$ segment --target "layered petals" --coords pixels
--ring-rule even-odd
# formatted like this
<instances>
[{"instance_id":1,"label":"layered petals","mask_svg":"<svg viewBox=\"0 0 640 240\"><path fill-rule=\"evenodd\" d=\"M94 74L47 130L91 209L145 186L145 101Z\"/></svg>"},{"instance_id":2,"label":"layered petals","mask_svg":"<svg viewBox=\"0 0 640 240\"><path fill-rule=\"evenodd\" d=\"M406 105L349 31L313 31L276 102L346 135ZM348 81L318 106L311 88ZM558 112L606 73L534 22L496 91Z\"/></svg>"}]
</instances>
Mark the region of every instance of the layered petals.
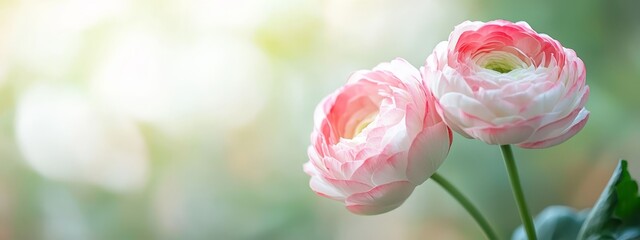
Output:
<instances>
[{"instance_id":1,"label":"layered petals","mask_svg":"<svg viewBox=\"0 0 640 240\"><path fill-rule=\"evenodd\" d=\"M464 22L455 28L448 40L437 45L421 70L426 88L430 90L435 99L437 111L445 122L455 131L466 137L478 139L486 143L499 145L514 144L524 148L546 148L562 143L580 131L586 123L590 112L584 107L589 95L589 88L586 84L586 72L584 64L574 51L563 47L559 42L544 34L537 33L525 22L514 23L502 20L487 22Z\"/></svg>"},{"instance_id":2,"label":"layered petals","mask_svg":"<svg viewBox=\"0 0 640 240\"><path fill-rule=\"evenodd\" d=\"M452 140L451 131L436 112L433 99L422 83L420 72L414 67L403 59L396 59L387 63L382 63L371 70L362 70L353 74L345 85L319 102L314 115L314 129L311 135L311 144L308 149L309 160L304 166L304 171L311 176L310 187L318 195L343 202L350 212L367 215L384 213L400 206L412 192L415 187L421 184L433 174L447 156Z\"/></svg>"}]
</instances>

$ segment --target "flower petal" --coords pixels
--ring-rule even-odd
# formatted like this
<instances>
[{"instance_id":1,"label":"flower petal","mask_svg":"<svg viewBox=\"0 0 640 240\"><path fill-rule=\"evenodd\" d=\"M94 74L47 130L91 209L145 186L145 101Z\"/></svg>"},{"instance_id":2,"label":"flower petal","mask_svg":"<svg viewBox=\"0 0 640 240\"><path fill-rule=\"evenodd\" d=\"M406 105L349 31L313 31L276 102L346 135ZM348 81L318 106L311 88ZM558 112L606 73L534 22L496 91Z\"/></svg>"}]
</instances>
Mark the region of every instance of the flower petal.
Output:
<instances>
[{"instance_id":1,"label":"flower petal","mask_svg":"<svg viewBox=\"0 0 640 240\"><path fill-rule=\"evenodd\" d=\"M408 164L406 171L409 181L416 185L420 185L430 177L439 167L445 159L449 151L452 137L450 129L446 126L444 122L440 122L440 123L426 128L419 134L413 142L409 151Z\"/></svg>"},{"instance_id":2,"label":"flower petal","mask_svg":"<svg viewBox=\"0 0 640 240\"><path fill-rule=\"evenodd\" d=\"M589 117L589 111L583 108L578 116L570 128L569 128L560 135L552 138L540 141L534 142L528 142L517 145L523 148L545 148L553 146L561 143L567 140L576 134L585 126L587 121Z\"/></svg>"},{"instance_id":3,"label":"flower petal","mask_svg":"<svg viewBox=\"0 0 640 240\"><path fill-rule=\"evenodd\" d=\"M378 186L366 192L354 194L348 197L345 201L347 209L355 214L366 215L371 215L384 213L392 210L400 206L410 195L416 186L407 181L398 181Z\"/></svg>"}]
</instances>

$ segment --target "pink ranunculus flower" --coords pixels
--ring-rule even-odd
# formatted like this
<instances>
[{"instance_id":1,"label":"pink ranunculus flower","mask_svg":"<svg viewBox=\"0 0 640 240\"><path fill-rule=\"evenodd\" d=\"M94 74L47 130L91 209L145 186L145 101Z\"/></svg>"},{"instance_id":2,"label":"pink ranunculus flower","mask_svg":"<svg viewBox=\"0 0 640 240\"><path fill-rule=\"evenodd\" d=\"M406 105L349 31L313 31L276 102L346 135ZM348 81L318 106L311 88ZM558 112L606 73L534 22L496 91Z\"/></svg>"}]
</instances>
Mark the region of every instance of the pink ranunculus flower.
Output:
<instances>
[{"instance_id":1,"label":"pink ranunculus flower","mask_svg":"<svg viewBox=\"0 0 640 240\"><path fill-rule=\"evenodd\" d=\"M344 202L348 210L357 214L369 215L387 212L400 206L408 197L416 187L428 179L441 164L448 154L452 139L452 132L436 113L432 99L422 84L419 71L403 59L397 59L387 63L380 64L372 70L361 70L351 76L348 83L321 101L315 112L315 122L308 154L310 160L304 166L305 172L311 176L310 186L318 195Z\"/></svg>"},{"instance_id":2,"label":"pink ranunculus flower","mask_svg":"<svg viewBox=\"0 0 640 240\"><path fill-rule=\"evenodd\" d=\"M514 23L502 20L487 22L464 22L456 27L450 35L449 40L438 44L422 69L425 84L432 92L437 101L436 107L443 120L455 131L466 137L478 139L489 144L515 144L524 148L545 148L561 143L574 135L583 128L589 116L589 112L584 107L589 95L589 88L585 82L586 73L584 64L574 51L564 47L557 41L545 34L536 33L526 22Z\"/></svg>"}]
</instances>

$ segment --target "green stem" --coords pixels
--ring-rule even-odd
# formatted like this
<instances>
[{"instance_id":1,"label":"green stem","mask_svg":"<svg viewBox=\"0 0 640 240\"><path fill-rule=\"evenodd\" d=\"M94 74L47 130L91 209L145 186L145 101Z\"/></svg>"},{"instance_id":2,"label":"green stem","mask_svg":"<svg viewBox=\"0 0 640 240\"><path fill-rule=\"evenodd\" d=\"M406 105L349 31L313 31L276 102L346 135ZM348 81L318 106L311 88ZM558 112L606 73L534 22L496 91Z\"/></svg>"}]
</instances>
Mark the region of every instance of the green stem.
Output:
<instances>
[{"instance_id":1,"label":"green stem","mask_svg":"<svg viewBox=\"0 0 640 240\"><path fill-rule=\"evenodd\" d=\"M443 188L459 202L475 220L480 226L488 238L488 239L495 240L499 239L498 236L488 222L476 207L454 186L448 181L439 174L435 173L430 177Z\"/></svg>"},{"instance_id":2,"label":"green stem","mask_svg":"<svg viewBox=\"0 0 640 240\"><path fill-rule=\"evenodd\" d=\"M529 212L524 195L521 184L520 179L512 150L510 145L500 145L500 146L507 170L509 176L510 182L513 192L520 214L521 219L523 223L525 230L529 240L535 240L537 239L534 225L533 220Z\"/></svg>"}]
</instances>

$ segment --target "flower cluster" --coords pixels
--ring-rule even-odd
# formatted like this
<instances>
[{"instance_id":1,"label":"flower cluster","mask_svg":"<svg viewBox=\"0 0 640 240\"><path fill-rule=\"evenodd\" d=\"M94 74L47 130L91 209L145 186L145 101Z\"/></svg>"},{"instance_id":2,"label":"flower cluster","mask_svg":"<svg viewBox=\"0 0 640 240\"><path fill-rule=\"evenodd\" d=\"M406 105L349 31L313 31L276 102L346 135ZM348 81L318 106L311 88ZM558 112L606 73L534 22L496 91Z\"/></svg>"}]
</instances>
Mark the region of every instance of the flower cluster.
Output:
<instances>
[{"instance_id":1,"label":"flower cluster","mask_svg":"<svg viewBox=\"0 0 640 240\"><path fill-rule=\"evenodd\" d=\"M563 47L559 42L544 34L537 33L525 22L514 23L497 19L488 23L467 21L455 27L448 40L437 45L420 71L401 58L381 64L371 70L362 70L352 75L346 84L321 101L315 112L315 122L308 153L310 159L304 166L305 172L311 176L310 187L319 195L343 202L350 211L357 214L379 214L395 209L403 203L416 187L431 177L447 156L452 142L451 129L464 137L477 139L489 144L498 145L514 144L524 148L546 148L563 142L581 130L587 121L589 113L584 107L589 95L584 64L574 51Z\"/></svg>"}]
</instances>

